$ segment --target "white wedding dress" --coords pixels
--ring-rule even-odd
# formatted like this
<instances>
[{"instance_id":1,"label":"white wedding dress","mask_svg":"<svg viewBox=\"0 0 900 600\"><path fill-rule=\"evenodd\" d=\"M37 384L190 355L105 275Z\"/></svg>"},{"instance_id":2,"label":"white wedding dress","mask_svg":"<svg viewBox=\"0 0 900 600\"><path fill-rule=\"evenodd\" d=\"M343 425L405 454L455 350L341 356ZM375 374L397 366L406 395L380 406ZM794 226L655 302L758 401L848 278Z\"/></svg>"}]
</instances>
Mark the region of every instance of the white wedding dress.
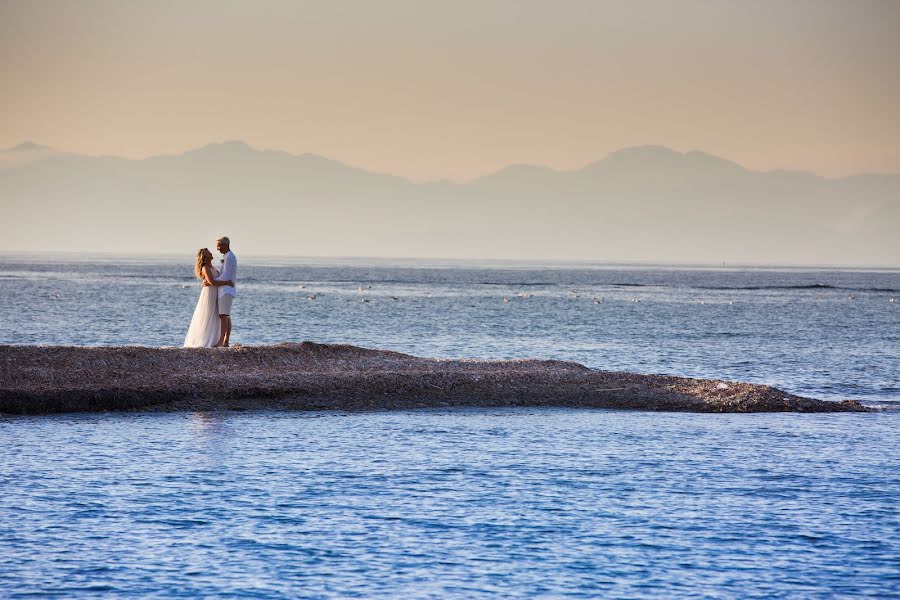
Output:
<instances>
[{"instance_id":1,"label":"white wedding dress","mask_svg":"<svg viewBox=\"0 0 900 600\"><path fill-rule=\"evenodd\" d=\"M217 300L217 288L213 286L203 286L184 342L184 347L214 347L219 340L221 323L218 315ZM219 275L216 269L210 266L213 279Z\"/></svg>"}]
</instances>

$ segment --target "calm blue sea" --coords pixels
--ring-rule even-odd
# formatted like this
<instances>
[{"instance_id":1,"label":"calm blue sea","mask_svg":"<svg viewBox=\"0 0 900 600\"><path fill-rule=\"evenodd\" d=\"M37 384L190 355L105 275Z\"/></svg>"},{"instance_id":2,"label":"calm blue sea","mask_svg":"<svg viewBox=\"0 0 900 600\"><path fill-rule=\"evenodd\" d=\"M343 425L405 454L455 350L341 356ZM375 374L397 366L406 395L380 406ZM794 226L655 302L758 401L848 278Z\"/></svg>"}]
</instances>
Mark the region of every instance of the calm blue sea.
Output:
<instances>
[{"instance_id":1,"label":"calm blue sea","mask_svg":"<svg viewBox=\"0 0 900 600\"><path fill-rule=\"evenodd\" d=\"M239 296L234 309L235 343L254 344L307 340L350 343L432 356L503 358L532 356L575 360L597 368L770 382L796 393L825 398L854 398L886 409L874 414L695 415L588 410L527 409L339 413L96 414L43 417L0 417L0 597L516 597L897 597L900 583L900 271L816 270L425 263L399 261L242 259L239 253ZM180 345L199 291L191 275L191 261L6 257L0 259L0 344Z\"/></svg>"}]
</instances>

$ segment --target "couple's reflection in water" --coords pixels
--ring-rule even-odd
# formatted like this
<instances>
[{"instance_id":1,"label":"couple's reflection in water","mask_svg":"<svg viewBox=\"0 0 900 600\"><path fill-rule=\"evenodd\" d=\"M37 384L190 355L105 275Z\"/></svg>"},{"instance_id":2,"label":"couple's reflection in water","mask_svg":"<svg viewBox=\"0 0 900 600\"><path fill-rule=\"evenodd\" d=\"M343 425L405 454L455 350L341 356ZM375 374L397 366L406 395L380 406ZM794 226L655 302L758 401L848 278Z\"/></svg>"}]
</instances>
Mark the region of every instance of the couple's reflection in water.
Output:
<instances>
[{"instance_id":1,"label":"couple's reflection in water","mask_svg":"<svg viewBox=\"0 0 900 600\"><path fill-rule=\"evenodd\" d=\"M221 457L229 451L233 445L235 431L226 414L219 412L188 412L189 429L198 448L206 450L213 454Z\"/></svg>"},{"instance_id":2,"label":"couple's reflection in water","mask_svg":"<svg viewBox=\"0 0 900 600\"><path fill-rule=\"evenodd\" d=\"M220 412L197 411L189 413L189 417L192 429L198 433L211 436L230 433L234 430L227 421L226 415Z\"/></svg>"}]
</instances>

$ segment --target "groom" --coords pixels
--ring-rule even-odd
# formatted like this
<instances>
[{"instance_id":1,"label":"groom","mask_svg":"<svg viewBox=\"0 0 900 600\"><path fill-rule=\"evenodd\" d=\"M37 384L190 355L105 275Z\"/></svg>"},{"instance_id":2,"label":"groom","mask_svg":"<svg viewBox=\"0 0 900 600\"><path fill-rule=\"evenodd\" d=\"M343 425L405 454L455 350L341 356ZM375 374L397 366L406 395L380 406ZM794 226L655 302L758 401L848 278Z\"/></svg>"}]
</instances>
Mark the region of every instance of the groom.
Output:
<instances>
[{"instance_id":1,"label":"groom","mask_svg":"<svg viewBox=\"0 0 900 600\"><path fill-rule=\"evenodd\" d=\"M220 320L220 337L215 346L228 348L232 324L230 315L233 301L236 296L235 285L227 285L222 282L231 282L236 285L236 271L237 263L235 255L230 249L230 239L224 236L216 240L216 248L223 255L222 266L219 270L219 274L211 284L218 287L218 312Z\"/></svg>"}]
</instances>

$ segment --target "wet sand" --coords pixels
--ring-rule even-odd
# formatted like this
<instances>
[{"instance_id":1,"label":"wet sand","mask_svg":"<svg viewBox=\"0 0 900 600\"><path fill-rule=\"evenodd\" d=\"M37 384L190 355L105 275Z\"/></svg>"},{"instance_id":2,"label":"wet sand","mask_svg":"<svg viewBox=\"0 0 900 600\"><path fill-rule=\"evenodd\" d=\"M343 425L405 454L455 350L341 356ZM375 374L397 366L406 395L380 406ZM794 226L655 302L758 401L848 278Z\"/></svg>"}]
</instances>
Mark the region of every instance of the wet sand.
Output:
<instances>
[{"instance_id":1,"label":"wet sand","mask_svg":"<svg viewBox=\"0 0 900 600\"><path fill-rule=\"evenodd\" d=\"M573 362L530 359L504 361L429 359L383 350L306 342L300 343L215 349L120 347L0 346L0 413L25 414L118 411L194 411L271 409L294 410L369 410L459 406L474 407L530 406L583 407L662 411L683 411L713 413L752 412L861 412L870 410L855 401L830 402L793 395L770 386L733 382L594 370Z\"/></svg>"}]
</instances>

